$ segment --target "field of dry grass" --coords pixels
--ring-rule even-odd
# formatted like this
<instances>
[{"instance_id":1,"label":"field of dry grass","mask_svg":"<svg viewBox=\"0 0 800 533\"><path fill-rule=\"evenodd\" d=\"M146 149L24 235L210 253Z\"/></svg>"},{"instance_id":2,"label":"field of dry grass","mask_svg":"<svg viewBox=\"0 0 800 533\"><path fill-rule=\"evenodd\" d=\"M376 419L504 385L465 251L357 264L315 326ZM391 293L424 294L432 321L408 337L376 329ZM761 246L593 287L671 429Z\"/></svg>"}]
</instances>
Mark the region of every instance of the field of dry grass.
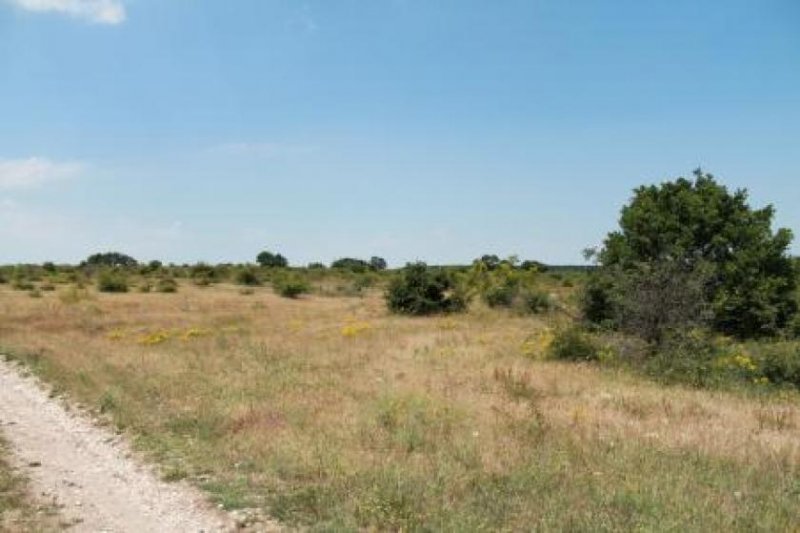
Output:
<instances>
[{"instance_id":1,"label":"field of dry grass","mask_svg":"<svg viewBox=\"0 0 800 533\"><path fill-rule=\"evenodd\" d=\"M167 479L190 478L226 507L259 507L284 522L326 529L431 529L468 530L571 529L790 530L800 522L800 403L795 395L765 396L664 387L631 375L590 366L549 361L541 358L556 317L525 317L481 308L449 317L406 318L389 315L378 292L359 298L313 296L295 300L279 298L263 287L243 296L234 285L203 288L183 286L177 294L84 294L63 288L38 299L0 285L0 349L28 364L47 381L131 434L138 446L160 463Z\"/></svg>"}]
</instances>

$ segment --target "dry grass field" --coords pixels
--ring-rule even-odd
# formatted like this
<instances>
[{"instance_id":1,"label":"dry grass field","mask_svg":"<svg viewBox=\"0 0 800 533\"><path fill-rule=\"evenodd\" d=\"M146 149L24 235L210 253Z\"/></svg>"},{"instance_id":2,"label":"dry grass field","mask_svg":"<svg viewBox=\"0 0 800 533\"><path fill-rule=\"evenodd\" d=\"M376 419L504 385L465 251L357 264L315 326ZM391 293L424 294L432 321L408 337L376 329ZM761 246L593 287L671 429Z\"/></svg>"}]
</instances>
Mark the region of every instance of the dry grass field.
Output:
<instances>
[{"instance_id":1,"label":"dry grass field","mask_svg":"<svg viewBox=\"0 0 800 533\"><path fill-rule=\"evenodd\" d=\"M137 446L162 465L165 479L190 479L227 508L259 508L287 524L329 530L693 530L791 530L800 524L800 405L796 396L704 391L662 386L624 372L545 360L543 355L557 316L527 317L477 307L466 314L431 318L405 318L388 314L378 291L361 298L310 296L295 300L280 298L264 287L244 296L231 284L200 288L184 285L177 294L103 294L61 288L38 299L0 285L0 350L25 363L64 394L99 413L133 438Z\"/></svg>"}]
</instances>

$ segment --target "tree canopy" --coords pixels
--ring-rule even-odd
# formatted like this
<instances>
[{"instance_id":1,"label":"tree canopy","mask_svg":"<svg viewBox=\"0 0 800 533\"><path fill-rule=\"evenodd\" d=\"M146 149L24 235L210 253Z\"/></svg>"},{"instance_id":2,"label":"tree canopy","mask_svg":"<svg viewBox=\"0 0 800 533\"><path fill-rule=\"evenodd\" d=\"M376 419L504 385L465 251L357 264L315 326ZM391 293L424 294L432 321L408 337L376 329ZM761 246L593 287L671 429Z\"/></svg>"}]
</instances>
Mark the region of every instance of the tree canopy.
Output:
<instances>
[{"instance_id":1,"label":"tree canopy","mask_svg":"<svg viewBox=\"0 0 800 533\"><path fill-rule=\"evenodd\" d=\"M284 256L279 253L274 253L265 250L259 253L256 258L257 263L263 267L274 268L283 268L288 266L288 260Z\"/></svg>"},{"instance_id":2,"label":"tree canopy","mask_svg":"<svg viewBox=\"0 0 800 533\"><path fill-rule=\"evenodd\" d=\"M773 334L787 325L797 311L796 289L797 279L794 264L788 253L792 232L784 228L772 231L774 208L770 205L756 210L749 205L747 190L738 190L732 193L712 176L697 169L693 179L679 178L670 182L636 188L631 202L622 208L619 230L609 234L599 255L600 266L607 270L615 269L624 275L637 269L644 263L673 262L687 270L698 268L710 269L705 291L711 310L711 323L717 330L741 337L749 337ZM608 295L596 294L595 306ZM589 290L599 291L597 284Z\"/></svg>"},{"instance_id":3,"label":"tree canopy","mask_svg":"<svg viewBox=\"0 0 800 533\"><path fill-rule=\"evenodd\" d=\"M387 262L384 258L377 256L372 256L369 262L371 268L376 271L381 271L386 269L388 265L387 266Z\"/></svg>"},{"instance_id":4,"label":"tree canopy","mask_svg":"<svg viewBox=\"0 0 800 533\"><path fill-rule=\"evenodd\" d=\"M358 273L366 272L373 269L369 262L361 259L345 257L336 260L331 263L331 268L346 270Z\"/></svg>"},{"instance_id":5,"label":"tree canopy","mask_svg":"<svg viewBox=\"0 0 800 533\"><path fill-rule=\"evenodd\" d=\"M103 253L97 253L90 256L84 261L84 265L94 266L117 267L132 267L138 264L134 258L125 254L117 252L107 252Z\"/></svg>"}]
</instances>

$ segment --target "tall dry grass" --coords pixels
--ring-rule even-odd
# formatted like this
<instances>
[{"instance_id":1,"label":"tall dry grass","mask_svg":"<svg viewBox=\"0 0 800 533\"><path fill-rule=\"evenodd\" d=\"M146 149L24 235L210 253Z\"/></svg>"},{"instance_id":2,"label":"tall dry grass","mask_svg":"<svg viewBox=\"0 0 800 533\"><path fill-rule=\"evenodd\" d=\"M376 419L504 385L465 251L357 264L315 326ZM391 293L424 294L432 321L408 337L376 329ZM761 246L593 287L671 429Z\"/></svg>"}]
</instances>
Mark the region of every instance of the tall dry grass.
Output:
<instances>
[{"instance_id":1,"label":"tall dry grass","mask_svg":"<svg viewBox=\"0 0 800 533\"><path fill-rule=\"evenodd\" d=\"M540 359L553 318L524 317L479 308L467 314L438 318L404 318L388 315L377 292L363 298L279 298L263 287L246 297L225 285L209 288L181 287L179 294L89 294L35 299L0 288L0 344L70 396L105 415L162 464L167 479L190 478L227 507L261 507L285 522L327 529L576 529L787 530L800 522L800 478L797 473L800 413L796 396L760 398L739 394L666 388L623 373Z\"/></svg>"}]
</instances>

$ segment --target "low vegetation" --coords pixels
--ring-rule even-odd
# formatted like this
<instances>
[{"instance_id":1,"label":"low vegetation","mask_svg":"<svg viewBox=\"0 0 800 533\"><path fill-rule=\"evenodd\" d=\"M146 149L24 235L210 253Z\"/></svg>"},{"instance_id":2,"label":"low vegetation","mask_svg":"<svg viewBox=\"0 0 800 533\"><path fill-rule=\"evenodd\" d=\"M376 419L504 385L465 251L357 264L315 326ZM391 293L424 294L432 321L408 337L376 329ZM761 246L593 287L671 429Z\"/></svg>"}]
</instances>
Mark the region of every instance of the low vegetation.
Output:
<instances>
[{"instance_id":1,"label":"low vegetation","mask_svg":"<svg viewBox=\"0 0 800 533\"><path fill-rule=\"evenodd\" d=\"M179 294L110 294L64 286L36 301L10 289L1 289L3 348L82 404L92 406L133 438L137 446L161 464L166 479L186 479L202 487L225 508L258 507L290 525L320 529L484 530L537 528L547 530L579 529L786 530L799 521L796 441L800 436L800 404L795 393L757 395L711 392L664 385L592 363L606 360L608 350L597 333L579 332L566 343L560 333L573 322L564 312L529 315L489 308L479 298L464 312L412 318L387 311L380 285L357 298L313 294L301 300L283 298L262 286L243 298L235 285L220 283L210 287L182 286ZM568 305L577 290L562 286L563 280L542 274L538 286ZM562 350L582 364L550 358ZM73 293L63 304L58 294Z\"/></svg>"},{"instance_id":2,"label":"low vegetation","mask_svg":"<svg viewBox=\"0 0 800 533\"><path fill-rule=\"evenodd\" d=\"M126 275L120 271L103 271L98 277L97 285L99 292L120 293L128 292L129 287Z\"/></svg>"},{"instance_id":3,"label":"low vegetation","mask_svg":"<svg viewBox=\"0 0 800 533\"><path fill-rule=\"evenodd\" d=\"M468 304L465 296L457 292L457 288L453 275L441 269L430 268L425 263L420 262L407 265L397 277L391 281L386 293L386 300L389 309L396 313L412 315L427 315L439 313L449 313L463 311Z\"/></svg>"}]
</instances>

